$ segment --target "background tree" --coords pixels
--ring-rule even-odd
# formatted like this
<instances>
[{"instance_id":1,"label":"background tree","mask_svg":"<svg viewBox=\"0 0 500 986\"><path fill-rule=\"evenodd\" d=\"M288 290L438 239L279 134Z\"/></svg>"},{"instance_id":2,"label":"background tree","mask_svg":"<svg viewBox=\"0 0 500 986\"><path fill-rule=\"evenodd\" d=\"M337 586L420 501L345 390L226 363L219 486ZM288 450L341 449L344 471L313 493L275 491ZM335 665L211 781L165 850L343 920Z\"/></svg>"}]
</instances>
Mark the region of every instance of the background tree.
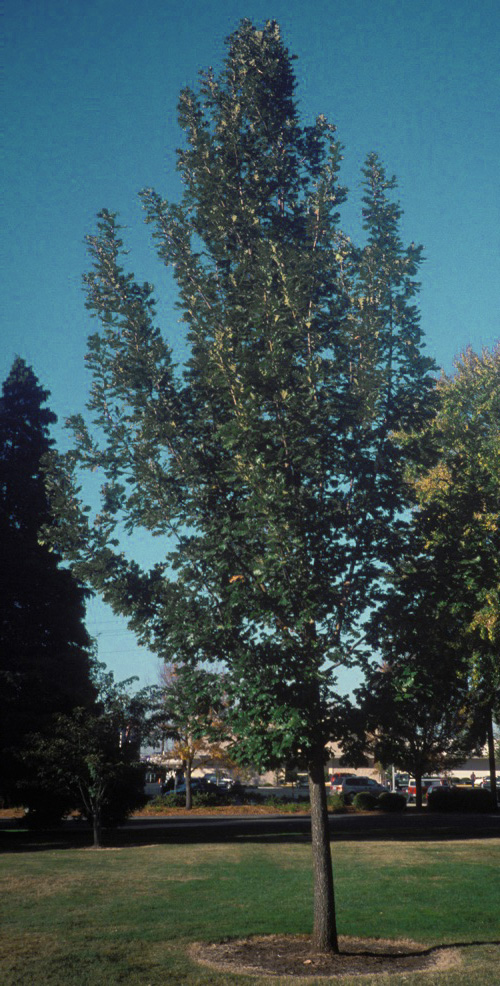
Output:
<instances>
[{"instance_id":1,"label":"background tree","mask_svg":"<svg viewBox=\"0 0 500 986\"><path fill-rule=\"evenodd\" d=\"M91 642L84 625L84 593L69 570L61 568L61 556L41 543L41 526L51 523L41 461L52 445L48 431L57 418L45 405L49 394L38 382L35 375L22 359L17 357L2 388L0 400L0 541L2 548L0 571L0 738L1 764L0 797L15 800L23 765L18 756L28 733L43 729L53 712L68 713L75 705L85 705L94 699L94 690L90 680Z\"/></svg>"},{"instance_id":2,"label":"background tree","mask_svg":"<svg viewBox=\"0 0 500 986\"><path fill-rule=\"evenodd\" d=\"M223 705L220 676L200 667L180 666L173 664L164 666L161 670L160 701L160 715L162 733L173 742L171 755L180 759L185 776L186 790L186 809L190 810L192 806L191 776L194 765L214 759L222 759L222 745L225 735L223 716Z\"/></svg>"},{"instance_id":3,"label":"background tree","mask_svg":"<svg viewBox=\"0 0 500 986\"><path fill-rule=\"evenodd\" d=\"M478 715L471 695L460 678L453 680L439 661L436 666L419 667L415 660L407 659L376 669L368 676L365 686L358 693L364 725L365 746L386 769L390 764L414 776L416 783L416 808L422 808L422 777L426 774L450 770L465 761L474 752L478 752L485 736L484 723Z\"/></svg>"},{"instance_id":4,"label":"background tree","mask_svg":"<svg viewBox=\"0 0 500 986\"><path fill-rule=\"evenodd\" d=\"M456 361L454 375L442 377L438 383L439 411L434 421L418 435L418 441L432 449L436 461L431 469L414 468L411 478L418 507L415 517L418 558L414 565L423 573L431 567L434 574L431 590L443 619L450 618L461 659L467 660L467 673L478 707L482 708L488 739L492 791L495 792L495 764L492 717L500 699L500 345L493 352L484 351L480 357L469 349Z\"/></svg>"},{"instance_id":5,"label":"background tree","mask_svg":"<svg viewBox=\"0 0 500 986\"><path fill-rule=\"evenodd\" d=\"M45 803L50 804L54 797L68 809L78 810L92 823L94 847L102 845L102 826L121 824L130 812L144 804L144 766L140 761L140 740L147 736L150 727L148 719L153 712L152 695L146 690L131 696L128 689L136 677L116 683L112 674L104 671L104 666L100 665L96 678L98 697L93 708L75 708L68 714L52 716L50 732L31 736L30 750L25 755L25 762L37 778L38 791L45 794Z\"/></svg>"},{"instance_id":6,"label":"background tree","mask_svg":"<svg viewBox=\"0 0 500 986\"><path fill-rule=\"evenodd\" d=\"M409 452L395 443L394 430L417 428L432 408L431 362L422 356L420 331L414 305L419 251L402 245L397 230L401 210L391 199L393 187L377 158L369 158L364 213L369 245L356 252L339 228L338 208L346 194L337 181L340 153L333 126L320 116L312 126L300 126L292 64L275 22L259 31L246 20L228 40L228 54L222 74L202 73L199 95L187 88L181 95L179 117L186 143L178 158L184 191L181 203L171 206L152 190L143 192L143 203L161 258L174 270L191 355L180 375L157 326L152 286L138 283L123 269L123 248L115 216L100 214L97 236L88 238L94 267L86 279L89 309L102 321L103 332L90 338L88 364L94 377L91 402L92 434L81 416L72 420L77 448L61 462L52 493L59 518L59 542L81 577L89 580L167 662L222 661L241 759L263 767L300 758L308 764L314 868L314 944L321 949L338 949L324 779L327 743L336 736L343 707L335 691L336 669L355 662L360 616L378 597L379 576L396 552L407 494L401 479ZM116 534L139 526L167 539L165 556L147 573L120 552ZM79 506L75 467L104 470L103 508L94 526Z\"/></svg>"}]
</instances>

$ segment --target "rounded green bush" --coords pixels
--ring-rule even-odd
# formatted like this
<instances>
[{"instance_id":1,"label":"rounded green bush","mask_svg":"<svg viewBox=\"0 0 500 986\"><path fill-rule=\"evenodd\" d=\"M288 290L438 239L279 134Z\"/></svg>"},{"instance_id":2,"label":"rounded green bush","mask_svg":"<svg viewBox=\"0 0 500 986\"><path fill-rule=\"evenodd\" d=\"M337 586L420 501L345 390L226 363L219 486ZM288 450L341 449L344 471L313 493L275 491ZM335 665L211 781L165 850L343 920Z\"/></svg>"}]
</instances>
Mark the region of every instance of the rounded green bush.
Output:
<instances>
[{"instance_id":1,"label":"rounded green bush","mask_svg":"<svg viewBox=\"0 0 500 986\"><path fill-rule=\"evenodd\" d=\"M378 807L382 810L388 812L400 812L405 810L407 803L404 795L396 792L383 792L378 798Z\"/></svg>"},{"instance_id":2,"label":"rounded green bush","mask_svg":"<svg viewBox=\"0 0 500 986\"><path fill-rule=\"evenodd\" d=\"M361 811L374 811L378 806L378 799L373 795L367 792L360 792L354 796L352 803L355 809Z\"/></svg>"}]
</instances>

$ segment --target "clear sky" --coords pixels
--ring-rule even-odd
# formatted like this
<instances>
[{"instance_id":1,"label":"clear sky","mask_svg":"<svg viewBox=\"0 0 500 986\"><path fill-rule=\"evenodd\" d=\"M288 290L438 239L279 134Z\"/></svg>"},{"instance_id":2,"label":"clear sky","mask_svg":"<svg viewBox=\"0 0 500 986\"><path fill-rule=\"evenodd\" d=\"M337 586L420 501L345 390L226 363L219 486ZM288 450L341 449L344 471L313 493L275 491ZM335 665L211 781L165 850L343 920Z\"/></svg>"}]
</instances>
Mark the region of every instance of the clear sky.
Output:
<instances>
[{"instance_id":1,"label":"clear sky","mask_svg":"<svg viewBox=\"0 0 500 986\"><path fill-rule=\"evenodd\" d=\"M84 368L86 337L96 326L85 311L80 277L87 267L84 236L94 230L95 215L103 206L120 213L131 251L130 264L139 277L153 281L163 299L164 330L171 344L180 345L180 333L168 283L156 261L136 195L142 187L153 186L166 198L177 199L179 187L174 152L181 139L176 117L177 95L186 83L196 87L199 68L219 68L224 55L224 40L244 16L261 25L268 18L278 20L288 49L296 55L297 94L304 123L323 113L335 124L345 149L342 179L351 192L341 218L348 234L359 235L360 170L368 151L377 150L390 172L398 176L406 240L424 244L426 261L422 271L421 311L428 351L446 371L451 371L453 358L470 343L476 351L499 340L500 273L498 176L500 156L500 5L497 0L244 0L192 0L188 3L163 0L4 0L4 103L5 133L2 262L4 278L0 356L0 381L6 378L16 353L25 359L51 393L50 405L62 424L66 415L84 410L88 384ZM156 681L157 659L138 649L124 624L98 603L89 604L88 629L98 635L100 656L120 679L136 672L143 683ZM60 445L66 440L59 425L54 434Z\"/></svg>"}]
</instances>

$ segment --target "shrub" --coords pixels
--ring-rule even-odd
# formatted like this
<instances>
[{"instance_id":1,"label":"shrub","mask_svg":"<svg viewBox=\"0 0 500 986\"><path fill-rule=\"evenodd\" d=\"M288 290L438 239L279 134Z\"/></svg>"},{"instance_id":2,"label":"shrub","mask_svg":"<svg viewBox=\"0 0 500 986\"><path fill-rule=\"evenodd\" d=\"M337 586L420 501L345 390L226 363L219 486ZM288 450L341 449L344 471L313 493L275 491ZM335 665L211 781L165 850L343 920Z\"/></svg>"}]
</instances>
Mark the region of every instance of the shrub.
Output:
<instances>
[{"instance_id":1,"label":"shrub","mask_svg":"<svg viewBox=\"0 0 500 986\"><path fill-rule=\"evenodd\" d=\"M333 794L327 797L327 806L330 813L336 814L345 813L347 809L346 797L342 794Z\"/></svg>"},{"instance_id":2,"label":"shrub","mask_svg":"<svg viewBox=\"0 0 500 986\"><path fill-rule=\"evenodd\" d=\"M310 810L310 804L309 800L302 799L300 800L291 800L287 798L283 798L272 796L264 799L265 806L275 807L285 813L290 813L301 812Z\"/></svg>"},{"instance_id":3,"label":"shrub","mask_svg":"<svg viewBox=\"0 0 500 986\"><path fill-rule=\"evenodd\" d=\"M226 792L222 794L216 791L204 791L194 792L192 796L192 803L193 807L213 807L228 803L227 797L225 796ZM185 806L185 796L183 796L183 803Z\"/></svg>"},{"instance_id":4,"label":"shrub","mask_svg":"<svg viewBox=\"0 0 500 986\"><path fill-rule=\"evenodd\" d=\"M287 801L285 805L285 811L294 812L309 812L311 807L309 799L300 799L300 800L289 802Z\"/></svg>"},{"instance_id":5,"label":"shrub","mask_svg":"<svg viewBox=\"0 0 500 986\"><path fill-rule=\"evenodd\" d=\"M406 799L404 795L396 792L383 792L378 798L378 806L382 811L391 812L400 812L406 809Z\"/></svg>"},{"instance_id":6,"label":"shrub","mask_svg":"<svg viewBox=\"0 0 500 986\"><path fill-rule=\"evenodd\" d=\"M276 795L264 796L263 801L266 806L275 807L279 808L288 805L292 804L291 800L284 797L280 797Z\"/></svg>"},{"instance_id":7,"label":"shrub","mask_svg":"<svg viewBox=\"0 0 500 986\"><path fill-rule=\"evenodd\" d=\"M261 803L264 799L259 795L253 795L249 798L243 798L240 793L217 788L215 785L211 785L209 790L193 790L192 795L192 807L213 807L238 803ZM149 807L155 809L178 807L185 807L186 799L185 792L177 794L171 791L150 800ZM279 804L281 799L275 799ZM265 803L270 803L268 798Z\"/></svg>"},{"instance_id":8,"label":"shrub","mask_svg":"<svg viewBox=\"0 0 500 986\"><path fill-rule=\"evenodd\" d=\"M228 789L222 791L226 803L231 804L246 803L246 794L245 787L238 780Z\"/></svg>"},{"instance_id":9,"label":"shrub","mask_svg":"<svg viewBox=\"0 0 500 986\"><path fill-rule=\"evenodd\" d=\"M367 792L360 792L354 796L352 803L355 809L359 811L374 811L378 806L378 799L373 795Z\"/></svg>"},{"instance_id":10,"label":"shrub","mask_svg":"<svg viewBox=\"0 0 500 986\"><path fill-rule=\"evenodd\" d=\"M57 826L61 823L62 819L73 807L67 795L46 789L32 787L25 798L25 808L24 825L31 829L45 829Z\"/></svg>"},{"instance_id":11,"label":"shrub","mask_svg":"<svg viewBox=\"0 0 500 986\"><path fill-rule=\"evenodd\" d=\"M185 806L185 794L178 794L171 792L154 798L149 803L151 807L160 809L164 807L168 808Z\"/></svg>"},{"instance_id":12,"label":"shrub","mask_svg":"<svg viewBox=\"0 0 500 986\"><path fill-rule=\"evenodd\" d=\"M147 798L144 792L144 769L141 764L125 763L116 768L115 775L109 785L101 807L101 819L103 827L113 828L123 824L132 812L141 808L146 804Z\"/></svg>"},{"instance_id":13,"label":"shrub","mask_svg":"<svg viewBox=\"0 0 500 986\"><path fill-rule=\"evenodd\" d=\"M430 792L427 803L428 809L432 811L455 812L475 812L480 813L492 811L496 808L491 792L481 788L448 788L444 787Z\"/></svg>"},{"instance_id":14,"label":"shrub","mask_svg":"<svg viewBox=\"0 0 500 986\"><path fill-rule=\"evenodd\" d=\"M259 805L265 802L267 803L267 799L266 796L256 790L245 792L241 800L243 804L252 805Z\"/></svg>"}]
</instances>

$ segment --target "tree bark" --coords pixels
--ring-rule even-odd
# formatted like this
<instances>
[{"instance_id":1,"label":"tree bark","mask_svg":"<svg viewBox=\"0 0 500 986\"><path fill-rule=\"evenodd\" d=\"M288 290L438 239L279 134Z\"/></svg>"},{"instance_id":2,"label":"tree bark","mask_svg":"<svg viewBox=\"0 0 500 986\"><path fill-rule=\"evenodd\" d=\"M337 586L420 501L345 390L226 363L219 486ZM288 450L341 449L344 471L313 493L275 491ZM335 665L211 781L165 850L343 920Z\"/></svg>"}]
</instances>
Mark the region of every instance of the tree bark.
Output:
<instances>
[{"instance_id":1,"label":"tree bark","mask_svg":"<svg viewBox=\"0 0 500 986\"><path fill-rule=\"evenodd\" d=\"M489 765L490 778L492 798L496 808L497 805L497 794L496 773L495 750L494 744L493 725L492 713L491 709L488 709L487 718L487 738Z\"/></svg>"},{"instance_id":2,"label":"tree bark","mask_svg":"<svg viewBox=\"0 0 500 986\"><path fill-rule=\"evenodd\" d=\"M92 817L93 827L93 844L94 848L100 848L102 844L102 835L101 818L101 814L99 809L93 811Z\"/></svg>"},{"instance_id":3,"label":"tree bark","mask_svg":"<svg viewBox=\"0 0 500 986\"><path fill-rule=\"evenodd\" d=\"M314 923L312 940L313 946L317 951L339 953L336 922L333 878L324 774L324 766L322 758L317 762L309 765L309 786L311 809L311 825L314 883Z\"/></svg>"},{"instance_id":4,"label":"tree bark","mask_svg":"<svg viewBox=\"0 0 500 986\"><path fill-rule=\"evenodd\" d=\"M416 792L415 796L415 800L416 810L422 810L422 772L415 772Z\"/></svg>"},{"instance_id":5,"label":"tree bark","mask_svg":"<svg viewBox=\"0 0 500 986\"><path fill-rule=\"evenodd\" d=\"M191 810L192 806L191 776L191 762L187 759L185 766L185 772L186 794L186 810Z\"/></svg>"}]
</instances>

